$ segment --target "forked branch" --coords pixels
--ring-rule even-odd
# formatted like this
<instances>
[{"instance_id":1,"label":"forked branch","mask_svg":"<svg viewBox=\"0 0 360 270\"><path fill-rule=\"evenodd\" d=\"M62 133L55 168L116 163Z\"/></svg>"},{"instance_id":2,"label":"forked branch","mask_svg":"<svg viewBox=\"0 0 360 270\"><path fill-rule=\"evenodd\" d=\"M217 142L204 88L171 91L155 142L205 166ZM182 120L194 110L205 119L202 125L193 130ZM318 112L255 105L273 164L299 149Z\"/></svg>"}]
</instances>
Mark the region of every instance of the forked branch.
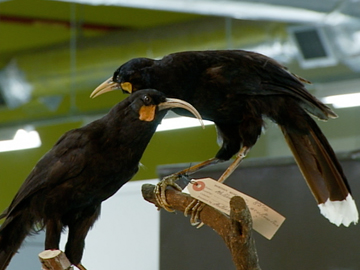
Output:
<instances>
[{"instance_id":1,"label":"forked branch","mask_svg":"<svg viewBox=\"0 0 360 270\"><path fill-rule=\"evenodd\" d=\"M244 200L240 197L236 196L231 199L230 204L231 211L229 216L228 216L213 208L207 205L203 209L200 213L200 218L203 223L217 232L223 239L230 251L237 270L260 270L256 248L254 240L252 236L252 221L250 213ZM171 205L174 210L184 212L187 206L193 199L190 195L183 193L171 188L167 188L166 193L167 202ZM155 185L146 184L142 186L142 192L144 199L154 204L159 207L155 197L154 191Z\"/></svg>"}]
</instances>

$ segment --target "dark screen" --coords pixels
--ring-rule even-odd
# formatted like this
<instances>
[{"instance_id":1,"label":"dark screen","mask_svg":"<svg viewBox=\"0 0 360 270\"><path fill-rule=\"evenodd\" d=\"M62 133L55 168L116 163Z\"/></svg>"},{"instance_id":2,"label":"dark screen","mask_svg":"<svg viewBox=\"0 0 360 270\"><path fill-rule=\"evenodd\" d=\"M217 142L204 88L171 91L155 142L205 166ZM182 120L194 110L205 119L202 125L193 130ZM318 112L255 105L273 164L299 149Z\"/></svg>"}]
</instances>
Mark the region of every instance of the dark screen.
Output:
<instances>
[{"instance_id":1,"label":"dark screen","mask_svg":"<svg viewBox=\"0 0 360 270\"><path fill-rule=\"evenodd\" d=\"M295 38L296 38L302 53L304 59L308 60L316 58L322 58L327 57L327 54L325 50L324 46L317 30L315 29L308 29L310 30L306 30L296 31L294 32Z\"/></svg>"}]
</instances>

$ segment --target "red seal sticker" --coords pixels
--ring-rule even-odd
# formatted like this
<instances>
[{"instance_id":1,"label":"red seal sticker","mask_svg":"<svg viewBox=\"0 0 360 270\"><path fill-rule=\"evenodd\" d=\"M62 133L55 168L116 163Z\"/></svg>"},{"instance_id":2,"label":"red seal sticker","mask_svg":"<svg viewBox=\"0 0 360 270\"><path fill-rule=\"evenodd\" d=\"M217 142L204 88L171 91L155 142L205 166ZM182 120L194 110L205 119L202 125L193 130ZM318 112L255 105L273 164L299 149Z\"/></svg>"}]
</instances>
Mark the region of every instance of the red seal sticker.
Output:
<instances>
[{"instance_id":1,"label":"red seal sticker","mask_svg":"<svg viewBox=\"0 0 360 270\"><path fill-rule=\"evenodd\" d=\"M192 186L193 190L196 191L202 191L205 187L205 183L202 181L195 181Z\"/></svg>"}]
</instances>

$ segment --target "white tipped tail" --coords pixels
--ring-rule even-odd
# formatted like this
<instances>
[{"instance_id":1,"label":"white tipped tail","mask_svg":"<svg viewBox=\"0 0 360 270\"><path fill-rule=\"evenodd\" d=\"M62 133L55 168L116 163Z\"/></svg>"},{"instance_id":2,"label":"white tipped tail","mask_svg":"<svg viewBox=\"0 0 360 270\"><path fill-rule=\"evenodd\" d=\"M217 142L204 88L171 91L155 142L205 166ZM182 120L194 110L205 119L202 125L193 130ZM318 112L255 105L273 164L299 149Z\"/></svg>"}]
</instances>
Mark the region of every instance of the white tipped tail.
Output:
<instances>
[{"instance_id":1,"label":"white tipped tail","mask_svg":"<svg viewBox=\"0 0 360 270\"><path fill-rule=\"evenodd\" d=\"M330 222L339 226L342 224L347 227L353 222L355 224L358 222L359 216L355 202L349 193L345 200L341 201L330 201L329 199L324 203L318 205L320 209L321 214L327 218Z\"/></svg>"}]
</instances>

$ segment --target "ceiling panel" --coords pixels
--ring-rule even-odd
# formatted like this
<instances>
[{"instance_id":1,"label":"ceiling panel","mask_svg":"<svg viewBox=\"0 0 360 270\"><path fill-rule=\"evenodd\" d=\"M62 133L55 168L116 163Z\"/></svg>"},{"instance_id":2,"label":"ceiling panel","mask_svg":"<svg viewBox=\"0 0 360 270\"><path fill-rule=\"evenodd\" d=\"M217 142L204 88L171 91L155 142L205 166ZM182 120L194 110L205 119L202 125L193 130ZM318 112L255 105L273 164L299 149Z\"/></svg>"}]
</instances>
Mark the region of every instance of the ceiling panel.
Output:
<instances>
[{"instance_id":1,"label":"ceiling panel","mask_svg":"<svg viewBox=\"0 0 360 270\"><path fill-rule=\"evenodd\" d=\"M70 26L74 21L79 26L81 30L79 34L86 36L100 35L106 32L117 30L138 29L142 29L167 24L190 20L199 17L199 15L160 11L150 11L143 9L138 9L122 7L106 6L81 5L58 1L28 0L14 0L12 1L0 2L0 55L9 54L16 51L49 45L70 39Z\"/></svg>"}]
</instances>

